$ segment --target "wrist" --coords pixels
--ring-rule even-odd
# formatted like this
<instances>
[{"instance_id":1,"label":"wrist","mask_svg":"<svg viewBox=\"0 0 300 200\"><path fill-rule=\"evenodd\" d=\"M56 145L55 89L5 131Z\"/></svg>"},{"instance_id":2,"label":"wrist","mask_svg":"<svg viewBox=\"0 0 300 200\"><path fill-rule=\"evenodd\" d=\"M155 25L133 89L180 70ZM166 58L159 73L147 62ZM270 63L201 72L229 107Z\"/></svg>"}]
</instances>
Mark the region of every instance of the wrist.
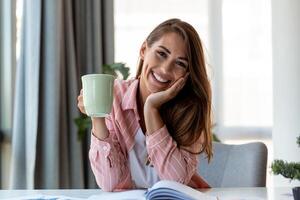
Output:
<instances>
[{"instance_id":1,"label":"wrist","mask_svg":"<svg viewBox=\"0 0 300 200\"><path fill-rule=\"evenodd\" d=\"M101 123L105 122L105 118L101 117L91 117L92 124L97 123Z\"/></svg>"},{"instance_id":2,"label":"wrist","mask_svg":"<svg viewBox=\"0 0 300 200\"><path fill-rule=\"evenodd\" d=\"M150 135L163 126L163 123L158 109L149 105L147 106L145 103L144 110L144 116L147 133L147 135Z\"/></svg>"},{"instance_id":3,"label":"wrist","mask_svg":"<svg viewBox=\"0 0 300 200\"><path fill-rule=\"evenodd\" d=\"M158 114L159 112L158 108L155 107L149 103L145 103L144 108L144 115L146 119L146 115L147 116L155 114Z\"/></svg>"},{"instance_id":4,"label":"wrist","mask_svg":"<svg viewBox=\"0 0 300 200\"><path fill-rule=\"evenodd\" d=\"M150 109L159 109L161 105L159 101L157 101L157 97L150 95L149 95L146 100L144 105L144 109L146 107Z\"/></svg>"},{"instance_id":5,"label":"wrist","mask_svg":"<svg viewBox=\"0 0 300 200\"><path fill-rule=\"evenodd\" d=\"M102 140L108 137L109 134L107 130L105 122L105 118L99 117L93 117L91 118L92 122L92 132L94 136L101 140Z\"/></svg>"}]
</instances>

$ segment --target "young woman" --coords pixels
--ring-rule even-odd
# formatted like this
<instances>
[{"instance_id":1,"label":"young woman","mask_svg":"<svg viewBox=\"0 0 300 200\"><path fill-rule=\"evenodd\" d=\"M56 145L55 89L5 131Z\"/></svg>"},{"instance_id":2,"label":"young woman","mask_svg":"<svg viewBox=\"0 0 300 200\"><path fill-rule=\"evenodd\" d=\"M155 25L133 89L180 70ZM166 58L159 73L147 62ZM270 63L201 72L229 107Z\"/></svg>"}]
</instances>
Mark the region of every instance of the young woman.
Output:
<instances>
[{"instance_id":1,"label":"young woman","mask_svg":"<svg viewBox=\"0 0 300 200\"><path fill-rule=\"evenodd\" d=\"M126 81L116 80L114 88L114 99L112 111L107 118L92 118L92 129L91 144L89 156L93 172L99 186L105 191L113 191L117 189L148 188L158 181L164 179L176 181L197 188L210 187L197 173L198 157L200 153L205 152L209 160L212 156L211 121L211 89L207 74L203 48L198 34L191 25L178 19L170 19L157 26L149 35L142 45L140 51L140 59L136 78ZM81 112L85 113L81 92L78 98L78 106Z\"/></svg>"}]
</instances>

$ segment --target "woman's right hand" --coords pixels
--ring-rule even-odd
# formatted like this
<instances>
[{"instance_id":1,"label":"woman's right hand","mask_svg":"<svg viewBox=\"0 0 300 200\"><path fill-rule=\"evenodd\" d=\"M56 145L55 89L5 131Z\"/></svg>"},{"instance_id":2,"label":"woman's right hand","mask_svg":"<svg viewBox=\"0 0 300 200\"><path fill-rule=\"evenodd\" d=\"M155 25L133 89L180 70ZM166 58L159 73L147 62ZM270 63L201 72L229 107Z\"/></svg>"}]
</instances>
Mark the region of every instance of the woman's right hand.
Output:
<instances>
[{"instance_id":1,"label":"woman's right hand","mask_svg":"<svg viewBox=\"0 0 300 200\"><path fill-rule=\"evenodd\" d=\"M93 117L91 118L92 122L92 131L95 136L99 139L104 139L108 137L109 133L106 126L105 122L105 118L103 117ZM84 114L86 114L86 113L83 102L83 91L81 88L79 96L77 97L78 103L77 105L80 111Z\"/></svg>"},{"instance_id":2,"label":"woman's right hand","mask_svg":"<svg viewBox=\"0 0 300 200\"><path fill-rule=\"evenodd\" d=\"M80 92L79 96L77 97L78 103L77 105L81 113L86 114L86 113L83 102L83 89L81 89Z\"/></svg>"}]
</instances>

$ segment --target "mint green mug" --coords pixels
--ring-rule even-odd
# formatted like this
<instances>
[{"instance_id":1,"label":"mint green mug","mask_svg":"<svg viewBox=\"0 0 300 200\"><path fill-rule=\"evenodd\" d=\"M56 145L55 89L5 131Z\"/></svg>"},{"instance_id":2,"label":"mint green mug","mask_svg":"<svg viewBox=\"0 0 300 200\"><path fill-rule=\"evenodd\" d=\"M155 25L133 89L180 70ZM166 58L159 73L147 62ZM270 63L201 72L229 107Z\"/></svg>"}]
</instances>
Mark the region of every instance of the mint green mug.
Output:
<instances>
[{"instance_id":1,"label":"mint green mug","mask_svg":"<svg viewBox=\"0 0 300 200\"><path fill-rule=\"evenodd\" d=\"M113 100L113 91L114 81L115 77L111 75L105 74L88 74L81 77L82 81L83 93L83 102L85 110L87 115L91 117L104 117L111 112Z\"/></svg>"}]
</instances>

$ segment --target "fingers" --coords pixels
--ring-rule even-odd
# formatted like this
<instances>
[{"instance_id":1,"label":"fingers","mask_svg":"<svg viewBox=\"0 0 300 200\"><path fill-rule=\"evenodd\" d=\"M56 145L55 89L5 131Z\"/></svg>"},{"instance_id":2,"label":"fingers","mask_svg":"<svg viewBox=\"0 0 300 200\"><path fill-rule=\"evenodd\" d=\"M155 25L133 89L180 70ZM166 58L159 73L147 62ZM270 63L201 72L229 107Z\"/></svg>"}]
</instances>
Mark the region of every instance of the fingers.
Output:
<instances>
[{"instance_id":1,"label":"fingers","mask_svg":"<svg viewBox=\"0 0 300 200\"><path fill-rule=\"evenodd\" d=\"M81 88L80 94L77 98L78 103L77 106L79 108L80 112L84 113L82 114L86 114L86 113L83 102L83 91Z\"/></svg>"},{"instance_id":2,"label":"fingers","mask_svg":"<svg viewBox=\"0 0 300 200\"><path fill-rule=\"evenodd\" d=\"M188 71L188 74L187 72L183 78L184 78L184 85L185 83L186 82L188 78L190 73Z\"/></svg>"},{"instance_id":3,"label":"fingers","mask_svg":"<svg viewBox=\"0 0 300 200\"><path fill-rule=\"evenodd\" d=\"M184 86L188 78L189 73L188 73L183 77L182 77L175 82L171 87L170 89L169 87L169 95L171 98L175 97Z\"/></svg>"},{"instance_id":4,"label":"fingers","mask_svg":"<svg viewBox=\"0 0 300 200\"><path fill-rule=\"evenodd\" d=\"M181 86L179 90L181 90L184 86L188 78L190 73L186 73L186 74L183 78L183 83L182 81Z\"/></svg>"},{"instance_id":5,"label":"fingers","mask_svg":"<svg viewBox=\"0 0 300 200\"><path fill-rule=\"evenodd\" d=\"M169 90L169 95L168 93L169 98L171 98L175 97L182 88L184 84L184 78L181 78L175 82Z\"/></svg>"}]
</instances>

